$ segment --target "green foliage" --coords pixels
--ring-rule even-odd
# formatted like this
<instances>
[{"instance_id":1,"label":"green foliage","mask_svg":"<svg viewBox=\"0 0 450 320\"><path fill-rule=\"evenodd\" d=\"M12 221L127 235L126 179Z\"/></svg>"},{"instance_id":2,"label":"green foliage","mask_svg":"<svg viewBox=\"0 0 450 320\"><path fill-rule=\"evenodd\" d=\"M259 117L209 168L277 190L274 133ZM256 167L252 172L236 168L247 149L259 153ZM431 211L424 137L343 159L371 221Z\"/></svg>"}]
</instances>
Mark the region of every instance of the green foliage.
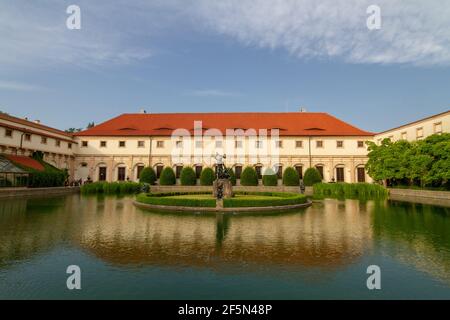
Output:
<instances>
[{"instance_id":1,"label":"green foliage","mask_svg":"<svg viewBox=\"0 0 450 320\"><path fill-rule=\"evenodd\" d=\"M183 168L180 175L180 179L181 185L192 186L196 185L197 183L196 173L192 167L186 166L188 167L183 167Z\"/></svg>"},{"instance_id":2,"label":"green foliage","mask_svg":"<svg viewBox=\"0 0 450 320\"><path fill-rule=\"evenodd\" d=\"M313 188L315 197L321 197L344 198L362 198L366 199L373 198L384 198L388 195L388 191L382 186L377 184L361 183L316 183Z\"/></svg>"},{"instance_id":3,"label":"green foliage","mask_svg":"<svg viewBox=\"0 0 450 320\"><path fill-rule=\"evenodd\" d=\"M213 169L208 167L202 169L200 177L200 184L203 186L212 186L215 179L215 174Z\"/></svg>"},{"instance_id":4,"label":"green foliage","mask_svg":"<svg viewBox=\"0 0 450 320\"><path fill-rule=\"evenodd\" d=\"M271 168L267 168L264 172L263 176L262 177L262 182L264 186L277 186L278 184L278 178L276 174Z\"/></svg>"},{"instance_id":5,"label":"green foliage","mask_svg":"<svg viewBox=\"0 0 450 320\"><path fill-rule=\"evenodd\" d=\"M253 167L249 166L247 166L243 171L241 175L240 184L244 186L257 186L258 184L258 179L256 171Z\"/></svg>"},{"instance_id":6,"label":"green foliage","mask_svg":"<svg viewBox=\"0 0 450 320\"><path fill-rule=\"evenodd\" d=\"M84 184L81 188L81 192L84 194L109 194L107 195L116 194L134 194L140 191L141 184L134 182L93 182L95 183Z\"/></svg>"},{"instance_id":7,"label":"green foliage","mask_svg":"<svg viewBox=\"0 0 450 320\"><path fill-rule=\"evenodd\" d=\"M287 167L284 171L283 175L283 179L282 179L284 187L285 186L298 186L299 184L299 176L297 171L292 167Z\"/></svg>"},{"instance_id":8,"label":"green foliage","mask_svg":"<svg viewBox=\"0 0 450 320\"><path fill-rule=\"evenodd\" d=\"M191 195L196 194L200 195L206 193L184 192L173 192L171 193L164 193L146 194L142 193L137 196L137 201L146 204L158 205L173 206L196 207L216 207L216 201L211 194L211 198L178 198L175 196L186 195Z\"/></svg>"},{"instance_id":9,"label":"green foliage","mask_svg":"<svg viewBox=\"0 0 450 320\"><path fill-rule=\"evenodd\" d=\"M306 187L307 186L312 186L316 184L316 183L320 183L322 180L322 178L319 171L315 168L308 168L305 172L303 180Z\"/></svg>"},{"instance_id":10,"label":"green foliage","mask_svg":"<svg viewBox=\"0 0 450 320\"><path fill-rule=\"evenodd\" d=\"M224 207L257 207L280 206L293 205L306 203L307 199L305 195L293 193L273 192L236 192L235 195L247 195L250 197L242 197L224 198ZM270 198L261 198L261 196L266 196Z\"/></svg>"},{"instance_id":11,"label":"green foliage","mask_svg":"<svg viewBox=\"0 0 450 320\"><path fill-rule=\"evenodd\" d=\"M368 142L369 159L366 166L369 175L376 181L384 181L392 186L399 185L407 185L411 186L418 185L422 187L448 187L450 178L450 133L444 133L439 135L432 135L423 140L411 142L400 140L392 143L389 139L384 139L379 146L372 142Z\"/></svg>"},{"instance_id":12,"label":"green foliage","mask_svg":"<svg viewBox=\"0 0 450 320\"><path fill-rule=\"evenodd\" d=\"M55 187L59 187L63 186L66 179L68 175L63 171L42 171L32 170L30 174L28 181L28 186L32 188Z\"/></svg>"},{"instance_id":13,"label":"green foliage","mask_svg":"<svg viewBox=\"0 0 450 320\"><path fill-rule=\"evenodd\" d=\"M147 167L142 170L140 175L139 180L142 183L147 183L153 185L156 181L156 174L153 168L151 167Z\"/></svg>"},{"instance_id":14,"label":"green foliage","mask_svg":"<svg viewBox=\"0 0 450 320\"><path fill-rule=\"evenodd\" d=\"M159 181L160 186L161 185L175 185L176 183L176 177L174 171L171 167L165 167L161 173Z\"/></svg>"},{"instance_id":15,"label":"green foliage","mask_svg":"<svg viewBox=\"0 0 450 320\"><path fill-rule=\"evenodd\" d=\"M236 176L234 170L231 168L227 168L227 171L230 177L229 179L231 182L232 186L235 186L236 184Z\"/></svg>"}]
</instances>

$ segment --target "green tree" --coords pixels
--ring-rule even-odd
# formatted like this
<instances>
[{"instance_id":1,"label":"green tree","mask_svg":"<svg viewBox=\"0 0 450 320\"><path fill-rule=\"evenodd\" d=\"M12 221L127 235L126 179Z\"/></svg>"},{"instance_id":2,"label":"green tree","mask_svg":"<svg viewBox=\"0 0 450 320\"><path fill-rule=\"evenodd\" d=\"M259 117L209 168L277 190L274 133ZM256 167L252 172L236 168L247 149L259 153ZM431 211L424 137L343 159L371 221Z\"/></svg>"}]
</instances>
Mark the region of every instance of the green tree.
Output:
<instances>
[{"instance_id":1,"label":"green tree","mask_svg":"<svg viewBox=\"0 0 450 320\"><path fill-rule=\"evenodd\" d=\"M156 174L153 168L151 167L145 167L141 172L139 177L139 181L142 183L148 183L152 185L155 183L156 179Z\"/></svg>"},{"instance_id":2,"label":"green tree","mask_svg":"<svg viewBox=\"0 0 450 320\"><path fill-rule=\"evenodd\" d=\"M246 186L257 186L258 184L258 179L256 171L253 166L247 166L242 172L240 181L241 185Z\"/></svg>"},{"instance_id":3,"label":"green tree","mask_svg":"<svg viewBox=\"0 0 450 320\"><path fill-rule=\"evenodd\" d=\"M192 167L186 166L181 170L180 179L181 185L192 186L196 185L197 183L196 173Z\"/></svg>"},{"instance_id":4,"label":"green tree","mask_svg":"<svg viewBox=\"0 0 450 320\"><path fill-rule=\"evenodd\" d=\"M264 172L262 178L262 182L264 186L277 186L278 184L278 178L276 173L271 168L267 168Z\"/></svg>"},{"instance_id":5,"label":"green tree","mask_svg":"<svg viewBox=\"0 0 450 320\"><path fill-rule=\"evenodd\" d=\"M298 186L299 184L299 176L297 171L292 167L288 167L284 170L282 180L283 181L283 185L288 186Z\"/></svg>"},{"instance_id":6,"label":"green tree","mask_svg":"<svg viewBox=\"0 0 450 320\"><path fill-rule=\"evenodd\" d=\"M160 177L160 182L159 180L160 185L175 185L176 183L176 177L174 171L171 167L165 167L162 171Z\"/></svg>"},{"instance_id":7,"label":"green tree","mask_svg":"<svg viewBox=\"0 0 450 320\"><path fill-rule=\"evenodd\" d=\"M215 174L213 169L208 167L202 169L200 177L200 184L204 186L212 186L215 179Z\"/></svg>"},{"instance_id":8,"label":"green tree","mask_svg":"<svg viewBox=\"0 0 450 320\"><path fill-rule=\"evenodd\" d=\"M313 168L309 168L305 171L304 178L303 178L305 186L312 186L317 183L320 183L322 180L322 178L319 171L316 168L312 167Z\"/></svg>"}]
</instances>

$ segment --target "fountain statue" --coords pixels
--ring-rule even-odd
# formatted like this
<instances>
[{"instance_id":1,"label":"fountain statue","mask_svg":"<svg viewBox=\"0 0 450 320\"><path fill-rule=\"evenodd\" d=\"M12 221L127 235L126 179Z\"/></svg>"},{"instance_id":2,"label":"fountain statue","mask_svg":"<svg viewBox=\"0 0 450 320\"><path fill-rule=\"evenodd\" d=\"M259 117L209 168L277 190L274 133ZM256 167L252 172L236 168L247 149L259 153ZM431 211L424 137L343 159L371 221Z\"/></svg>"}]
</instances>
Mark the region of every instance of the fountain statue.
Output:
<instances>
[{"instance_id":1,"label":"fountain statue","mask_svg":"<svg viewBox=\"0 0 450 320\"><path fill-rule=\"evenodd\" d=\"M217 153L214 157L216 161L216 178L213 184L213 194L216 199L220 200L224 198L228 198L233 196L232 188L232 184L230 180L230 175L224 163L224 159L226 159L226 155L221 155Z\"/></svg>"}]
</instances>

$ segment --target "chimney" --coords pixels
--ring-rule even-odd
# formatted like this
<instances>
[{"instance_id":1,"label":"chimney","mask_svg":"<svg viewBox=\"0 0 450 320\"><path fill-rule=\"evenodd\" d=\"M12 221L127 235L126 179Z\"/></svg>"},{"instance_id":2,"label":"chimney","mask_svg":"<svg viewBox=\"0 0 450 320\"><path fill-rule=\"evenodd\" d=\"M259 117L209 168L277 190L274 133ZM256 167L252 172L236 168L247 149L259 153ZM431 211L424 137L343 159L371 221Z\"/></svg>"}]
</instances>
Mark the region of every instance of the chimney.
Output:
<instances>
[{"instance_id":1,"label":"chimney","mask_svg":"<svg viewBox=\"0 0 450 320\"><path fill-rule=\"evenodd\" d=\"M141 109L140 110L141 115L142 114L146 114L148 112L143 108Z\"/></svg>"},{"instance_id":2,"label":"chimney","mask_svg":"<svg viewBox=\"0 0 450 320\"><path fill-rule=\"evenodd\" d=\"M36 120L34 121L36 124L40 124L40 120Z\"/></svg>"},{"instance_id":3,"label":"chimney","mask_svg":"<svg viewBox=\"0 0 450 320\"><path fill-rule=\"evenodd\" d=\"M303 113L306 112L307 112L306 108L302 106L301 106L299 111Z\"/></svg>"}]
</instances>

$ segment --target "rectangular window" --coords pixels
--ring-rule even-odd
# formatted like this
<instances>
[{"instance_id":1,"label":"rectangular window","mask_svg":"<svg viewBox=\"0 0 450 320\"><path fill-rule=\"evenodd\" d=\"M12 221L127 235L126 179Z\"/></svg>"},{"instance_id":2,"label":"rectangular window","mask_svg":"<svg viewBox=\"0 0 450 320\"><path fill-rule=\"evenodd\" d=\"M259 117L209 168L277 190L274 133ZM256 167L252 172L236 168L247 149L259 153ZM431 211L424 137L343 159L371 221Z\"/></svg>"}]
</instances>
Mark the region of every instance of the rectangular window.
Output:
<instances>
[{"instance_id":1,"label":"rectangular window","mask_svg":"<svg viewBox=\"0 0 450 320\"><path fill-rule=\"evenodd\" d=\"M282 140L278 140L276 141L275 142L275 147L278 148L282 148L283 146Z\"/></svg>"},{"instance_id":2,"label":"rectangular window","mask_svg":"<svg viewBox=\"0 0 450 320\"><path fill-rule=\"evenodd\" d=\"M316 168L319 172L321 176L322 180L324 177L323 166L318 165L317 167L316 165Z\"/></svg>"},{"instance_id":3,"label":"rectangular window","mask_svg":"<svg viewBox=\"0 0 450 320\"><path fill-rule=\"evenodd\" d=\"M126 168L124 167L119 167L118 170L118 181L125 181L125 177L126 173L125 175Z\"/></svg>"},{"instance_id":4,"label":"rectangular window","mask_svg":"<svg viewBox=\"0 0 450 320\"><path fill-rule=\"evenodd\" d=\"M5 132L5 137L12 137L12 130L10 129L6 129Z\"/></svg>"},{"instance_id":5,"label":"rectangular window","mask_svg":"<svg viewBox=\"0 0 450 320\"><path fill-rule=\"evenodd\" d=\"M394 141L394 136L392 135L387 138L392 142Z\"/></svg>"},{"instance_id":6,"label":"rectangular window","mask_svg":"<svg viewBox=\"0 0 450 320\"><path fill-rule=\"evenodd\" d=\"M282 167L283 166L279 165L275 167L276 171L276 172L278 179L282 179Z\"/></svg>"},{"instance_id":7,"label":"rectangular window","mask_svg":"<svg viewBox=\"0 0 450 320\"><path fill-rule=\"evenodd\" d=\"M357 143L357 147L360 148L364 148L364 141L358 141Z\"/></svg>"},{"instance_id":8,"label":"rectangular window","mask_svg":"<svg viewBox=\"0 0 450 320\"><path fill-rule=\"evenodd\" d=\"M438 134L441 133L442 133L442 122L438 122L440 123L434 123L434 133Z\"/></svg>"},{"instance_id":9,"label":"rectangular window","mask_svg":"<svg viewBox=\"0 0 450 320\"><path fill-rule=\"evenodd\" d=\"M68 148L71 149L72 149L72 143L68 143Z\"/></svg>"},{"instance_id":10,"label":"rectangular window","mask_svg":"<svg viewBox=\"0 0 450 320\"><path fill-rule=\"evenodd\" d=\"M196 177L198 179L200 178L202 169L202 166L199 165L195 167Z\"/></svg>"},{"instance_id":11,"label":"rectangular window","mask_svg":"<svg viewBox=\"0 0 450 320\"><path fill-rule=\"evenodd\" d=\"M296 141L296 148L303 148L303 141Z\"/></svg>"},{"instance_id":12,"label":"rectangular window","mask_svg":"<svg viewBox=\"0 0 450 320\"><path fill-rule=\"evenodd\" d=\"M105 167L99 167L99 173L98 180L101 181L106 181L106 174L107 168Z\"/></svg>"},{"instance_id":13,"label":"rectangular window","mask_svg":"<svg viewBox=\"0 0 450 320\"><path fill-rule=\"evenodd\" d=\"M261 141L255 141L255 148L257 149L261 149L263 146L263 142Z\"/></svg>"},{"instance_id":14,"label":"rectangular window","mask_svg":"<svg viewBox=\"0 0 450 320\"><path fill-rule=\"evenodd\" d=\"M302 166L297 165L296 167L295 165L295 168L299 176L299 179L303 179L303 170Z\"/></svg>"},{"instance_id":15,"label":"rectangular window","mask_svg":"<svg viewBox=\"0 0 450 320\"><path fill-rule=\"evenodd\" d=\"M58 147L60 147L61 141L60 140L56 140L55 142L55 146Z\"/></svg>"},{"instance_id":16,"label":"rectangular window","mask_svg":"<svg viewBox=\"0 0 450 320\"><path fill-rule=\"evenodd\" d=\"M126 146L126 142L124 141L119 141L119 147L125 147Z\"/></svg>"},{"instance_id":17,"label":"rectangular window","mask_svg":"<svg viewBox=\"0 0 450 320\"><path fill-rule=\"evenodd\" d=\"M26 141L30 141L31 139L31 134L25 134L24 137L25 142Z\"/></svg>"},{"instance_id":18,"label":"rectangular window","mask_svg":"<svg viewBox=\"0 0 450 320\"><path fill-rule=\"evenodd\" d=\"M241 177L242 170L242 166L235 166L235 173L236 179L240 179Z\"/></svg>"},{"instance_id":19,"label":"rectangular window","mask_svg":"<svg viewBox=\"0 0 450 320\"><path fill-rule=\"evenodd\" d=\"M336 168L336 178L337 182L344 182L345 178L344 180L344 168Z\"/></svg>"},{"instance_id":20,"label":"rectangular window","mask_svg":"<svg viewBox=\"0 0 450 320\"><path fill-rule=\"evenodd\" d=\"M359 183L361 183L365 182L365 169L362 167L358 167L357 170L357 179Z\"/></svg>"},{"instance_id":21,"label":"rectangular window","mask_svg":"<svg viewBox=\"0 0 450 320\"><path fill-rule=\"evenodd\" d=\"M343 148L344 146L344 142L342 141L336 141L336 144L337 148Z\"/></svg>"},{"instance_id":22,"label":"rectangular window","mask_svg":"<svg viewBox=\"0 0 450 320\"><path fill-rule=\"evenodd\" d=\"M183 168L183 166L179 166L181 165L177 166L176 167L176 178L178 179L180 178L181 172Z\"/></svg>"},{"instance_id":23,"label":"rectangular window","mask_svg":"<svg viewBox=\"0 0 450 320\"><path fill-rule=\"evenodd\" d=\"M138 148L144 148L145 146L145 141L138 141L137 144Z\"/></svg>"},{"instance_id":24,"label":"rectangular window","mask_svg":"<svg viewBox=\"0 0 450 320\"><path fill-rule=\"evenodd\" d=\"M417 128L416 131L416 138L419 139L423 137L423 128L421 127L422 128Z\"/></svg>"},{"instance_id":25,"label":"rectangular window","mask_svg":"<svg viewBox=\"0 0 450 320\"><path fill-rule=\"evenodd\" d=\"M82 141L81 147L82 146L83 147L87 147L88 145L88 141Z\"/></svg>"},{"instance_id":26,"label":"rectangular window","mask_svg":"<svg viewBox=\"0 0 450 320\"><path fill-rule=\"evenodd\" d=\"M240 140L236 141L235 142L235 148L242 148L242 141Z\"/></svg>"},{"instance_id":27,"label":"rectangular window","mask_svg":"<svg viewBox=\"0 0 450 320\"><path fill-rule=\"evenodd\" d=\"M222 140L219 140L215 141L215 147L218 148L222 148L223 144L223 141Z\"/></svg>"},{"instance_id":28,"label":"rectangular window","mask_svg":"<svg viewBox=\"0 0 450 320\"><path fill-rule=\"evenodd\" d=\"M105 148L107 146L107 142L105 141L100 141L100 146L101 148Z\"/></svg>"},{"instance_id":29,"label":"rectangular window","mask_svg":"<svg viewBox=\"0 0 450 320\"><path fill-rule=\"evenodd\" d=\"M136 175L137 173L137 179L139 179L142 172L144 168L144 166L140 165L137 166L137 170Z\"/></svg>"},{"instance_id":30,"label":"rectangular window","mask_svg":"<svg viewBox=\"0 0 450 320\"><path fill-rule=\"evenodd\" d=\"M262 179L262 167L260 166L256 166L255 169L257 176L258 179Z\"/></svg>"},{"instance_id":31,"label":"rectangular window","mask_svg":"<svg viewBox=\"0 0 450 320\"><path fill-rule=\"evenodd\" d=\"M320 141L316 141L316 148L323 148L323 141L319 140Z\"/></svg>"},{"instance_id":32,"label":"rectangular window","mask_svg":"<svg viewBox=\"0 0 450 320\"><path fill-rule=\"evenodd\" d=\"M203 147L203 141L195 141L195 147L199 149Z\"/></svg>"},{"instance_id":33,"label":"rectangular window","mask_svg":"<svg viewBox=\"0 0 450 320\"><path fill-rule=\"evenodd\" d=\"M176 141L176 148L182 148L183 146L183 141Z\"/></svg>"},{"instance_id":34,"label":"rectangular window","mask_svg":"<svg viewBox=\"0 0 450 320\"><path fill-rule=\"evenodd\" d=\"M164 148L164 141L157 141L156 146L158 148Z\"/></svg>"},{"instance_id":35,"label":"rectangular window","mask_svg":"<svg viewBox=\"0 0 450 320\"><path fill-rule=\"evenodd\" d=\"M164 166L163 165L159 165L156 167L156 171L157 179L159 179L164 168Z\"/></svg>"},{"instance_id":36,"label":"rectangular window","mask_svg":"<svg viewBox=\"0 0 450 320\"><path fill-rule=\"evenodd\" d=\"M401 139L403 140L407 140L407 132L402 132L401 135Z\"/></svg>"},{"instance_id":37,"label":"rectangular window","mask_svg":"<svg viewBox=\"0 0 450 320\"><path fill-rule=\"evenodd\" d=\"M41 137L41 143L43 144L47 144L47 138L45 137Z\"/></svg>"}]
</instances>

